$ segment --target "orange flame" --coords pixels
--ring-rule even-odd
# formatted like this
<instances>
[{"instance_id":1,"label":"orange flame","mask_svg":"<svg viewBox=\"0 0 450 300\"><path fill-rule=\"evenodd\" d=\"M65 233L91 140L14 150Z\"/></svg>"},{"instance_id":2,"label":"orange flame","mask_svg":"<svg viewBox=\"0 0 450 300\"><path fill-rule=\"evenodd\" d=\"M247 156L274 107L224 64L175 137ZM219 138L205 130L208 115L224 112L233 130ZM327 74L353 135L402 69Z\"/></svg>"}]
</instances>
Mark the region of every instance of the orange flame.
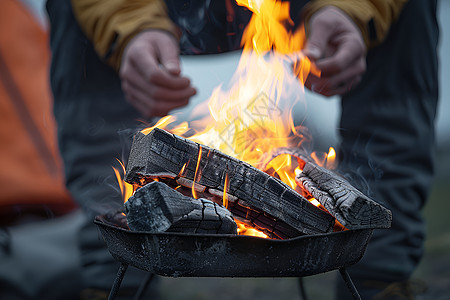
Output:
<instances>
[{"instance_id":1,"label":"orange flame","mask_svg":"<svg viewBox=\"0 0 450 300\"><path fill-rule=\"evenodd\" d=\"M238 227L237 230L239 235L246 235L259 237L264 238L268 238L269 236L264 233L263 232L252 227L243 222L236 220L236 223Z\"/></svg>"},{"instance_id":2,"label":"orange flame","mask_svg":"<svg viewBox=\"0 0 450 300\"><path fill-rule=\"evenodd\" d=\"M134 190L133 185L130 184L124 181L122 176L120 172L114 166L113 168L114 172L117 179L124 203L132 196ZM123 164L120 160L117 159L122 169L122 174L125 174L125 168Z\"/></svg>"},{"instance_id":3,"label":"orange flame","mask_svg":"<svg viewBox=\"0 0 450 300\"><path fill-rule=\"evenodd\" d=\"M199 178L200 174L197 172L199 171L199 167L202 155L202 148L203 147L199 146L198 158L197 161L194 178L192 185L192 192L193 198L198 199L198 197L197 193L195 189L195 182L201 178Z\"/></svg>"},{"instance_id":4,"label":"orange flame","mask_svg":"<svg viewBox=\"0 0 450 300\"><path fill-rule=\"evenodd\" d=\"M228 174L226 174L225 177L224 185L223 198L223 206L226 208L228 208L228 187L229 183L228 182Z\"/></svg>"},{"instance_id":5,"label":"orange flame","mask_svg":"<svg viewBox=\"0 0 450 300\"><path fill-rule=\"evenodd\" d=\"M330 147L327 155L326 162L326 168L333 170L337 168L336 152L335 151L333 147Z\"/></svg>"},{"instance_id":6,"label":"orange flame","mask_svg":"<svg viewBox=\"0 0 450 300\"><path fill-rule=\"evenodd\" d=\"M146 135L151 132L154 128L164 128L176 121L176 118L173 116L169 115L160 119L154 126L143 129L141 132Z\"/></svg>"},{"instance_id":7,"label":"orange flame","mask_svg":"<svg viewBox=\"0 0 450 300\"><path fill-rule=\"evenodd\" d=\"M182 177L184 172L186 168L187 163L183 164L183 165L178 175L178 177Z\"/></svg>"},{"instance_id":8,"label":"orange flame","mask_svg":"<svg viewBox=\"0 0 450 300\"><path fill-rule=\"evenodd\" d=\"M142 133L147 134L157 127L219 150L226 154L246 162L256 167L267 166L274 171L273 175L278 177L292 188L296 188L295 177L301 170L294 159L287 155L282 155L270 161L272 150L283 147L297 147L306 141L304 127L294 124L292 111L295 104L303 100L304 90L304 82L310 72L320 77L320 72L302 52L305 41L304 28L294 29L294 24L289 15L289 2L270 0L236 0L238 5L245 6L254 13L244 32L242 40L243 50L239 64L231 81L230 88L225 90L221 85L214 90L208 101L209 114L190 123L185 122L178 124L174 115L162 118L152 127L143 130ZM333 166L331 150L328 155L312 154L313 159L323 166ZM199 167L202 149L200 147L191 195L198 198L194 187L199 178ZM229 183L226 174L223 196L223 206L228 207L227 191ZM240 229L240 234L248 234L249 230ZM180 172L181 177L185 167Z\"/></svg>"}]
</instances>

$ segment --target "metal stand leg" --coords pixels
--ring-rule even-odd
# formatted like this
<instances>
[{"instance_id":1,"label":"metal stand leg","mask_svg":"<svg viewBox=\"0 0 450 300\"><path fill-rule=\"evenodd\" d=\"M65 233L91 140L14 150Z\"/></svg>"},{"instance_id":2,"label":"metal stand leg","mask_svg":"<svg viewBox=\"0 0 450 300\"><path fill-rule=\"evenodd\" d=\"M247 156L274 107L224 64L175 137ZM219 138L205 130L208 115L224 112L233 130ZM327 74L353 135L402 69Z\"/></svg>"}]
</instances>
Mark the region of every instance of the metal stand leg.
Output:
<instances>
[{"instance_id":1,"label":"metal stand leg","mask_svg":"<svg viewBox=\"0 0 450 300\"><path fill-rule=\"evenodd\" d=\"M145 278L144 280L139 287L139 288L133 299L134 300L140 300L144 293L154 277L155 274L153 273L148 273Z\"/></svg>"},{"instance_id":2,"label":"metal stand leg","mask_svg":"<svg viewBox=\"0 0 450 300\"><path fill-rule=\"evenodd\" d=\"M304 285L303 279L304 278L300 277L298 279L299 288L299 292L302 300L307 300L307 297Z\"/></svg>"},{"instance_id":3,"label":"metal stand leg","mask_svg":"<svg viewBox=\"0 0 450 300\"><path fill-rule=\"evenodd\" d=\"M362 299L353 282L345 267L339 269L341 275L347 287L350 291L354 299L358 300L362 300Z\"/></svg>"},{"instance_id":4,"label":"metal stand leg","mask_svg":"<svg viewBox=\"0 0 450 300\"><path fill-rule=\"evenodd\" d=\"M108 300L114 300L116 297L120 288L120 286L124 277L126 271L128 267L128 264L121 263L114 282L109 295L108 298Z\"/></svg>"}]
</instances>

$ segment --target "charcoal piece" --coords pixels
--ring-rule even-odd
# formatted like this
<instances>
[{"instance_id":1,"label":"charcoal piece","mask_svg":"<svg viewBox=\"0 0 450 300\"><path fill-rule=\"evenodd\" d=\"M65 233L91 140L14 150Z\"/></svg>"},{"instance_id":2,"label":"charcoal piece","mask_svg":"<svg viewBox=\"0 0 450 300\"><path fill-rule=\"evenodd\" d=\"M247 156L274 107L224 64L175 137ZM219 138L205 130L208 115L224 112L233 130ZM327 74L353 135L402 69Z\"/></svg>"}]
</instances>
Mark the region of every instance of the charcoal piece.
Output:
<instances>
[{"instance_id":1,"label":"charcoal piece","mask_svg":"<svg viewBox=\"0 0 450 300\"><path fill-rule=\"evenodd\" d=\"M296 235L325 233L333 230L334 217L313 205L306 199L280 180L269 175L244 162L229 156L219 151L167 132L161 129L156 128L147 135L138 133L134 138L127 166L125 180L130 183L135 184L145 181L149 178L185 178L208 188L220 191L224 191L225 179L228 175L227 193L243 201L245 205L256 211L263 212L287 224L299 233ZM196 165L199 159L198 171Z\"/></svg>"},{"instance_id":2,"label":"charcoal piece","mask_svg":"<svg viewBox=\"0 0 450 300\"><path fill-rule=\"evenodd\" d=\"M311 194L315 198L344 226L349 229L389 228L392 220L392 215L390 211L365 195L354 187L346 180L332 171L319 166L311 162L306 162L303 169L302 173L298 174L296 178L297 183L304 186Z\"/></svg>"},{"instance_id":3,"label":"charcoal piece","mask_svg":"<svg viewBox=\"0 0 450 300\"><path fill-rule=\"evenodd\" d=\"M223 207L215 203L205 199L196 199L185 196L163 183L154 181L138 189L132 197L124 204L129 228L134 231L163 232L208 233L215 234L219 233L226 234L237 234L237 226L230 212Z\"/></svg>"}]
</instances>

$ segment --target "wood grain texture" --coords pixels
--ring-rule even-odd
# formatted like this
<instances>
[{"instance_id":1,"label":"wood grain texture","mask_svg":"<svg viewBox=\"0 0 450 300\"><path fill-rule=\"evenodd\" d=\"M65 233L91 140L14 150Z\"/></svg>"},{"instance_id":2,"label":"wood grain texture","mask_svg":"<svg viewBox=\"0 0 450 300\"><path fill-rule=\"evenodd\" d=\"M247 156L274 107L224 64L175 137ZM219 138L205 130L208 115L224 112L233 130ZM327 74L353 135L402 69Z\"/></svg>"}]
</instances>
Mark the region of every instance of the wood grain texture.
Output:
<instances>
[{"instance_id":1,"label":"wood grain texture","mask_svg":"<svg viewBox=\"0 0 450 300\"><path fill-rule=\"evenodd\" d=\"M154 181L138 189L135 193L125 204L125 211L129 228L135 231L158 232L183 232L187 233L230 234L237 234L237 226L230 212L223 207L213 202L206 199L196 199L185 196L163 183Z\"/></svg>"},{"instance_id":2,"label":"wood grain texture","mask_svg":"<svg viewBox=\"0 0 450 300\"><path fill-rule=\"evenodd\" d=\"M230 181L226 191L240 207L248 208L259 213L268 215L282 226L286 224L298 231L298 235L303 234L314 234L332 232L334 223L334 217L313 205L309 201L278 179L267 174L242 161L238 160L219 151L172 134L157 128L147 135L139 133L135 136L128 161L125 180L130 183L144 183L149 178L170 178L176 180L183 178L196 183L196 190L211 190L223 192L226 175ZM197 162L200 158L199 165L196 173ZM234 214L233 208L229 209Z\"/></svg>"},{"instance_id":3,"label":"wood grain texture","mask_svg":"<svg viewBox=\"0 0 450 300\"><path fill-rule=\"evenodd\" d=\"M342 225L348 229L390 228L392 220L392 215L390 211L358 190L349 182L338 174L332 171L317 165L304 149L300 148L290 148L286 147L277 149L271 154L271 158L268 161L282 154L288 154L296 158L299 165L303 170L296 178L297 184L303 187L326 208L328 212L336 218Z\"/></svg>"},{"instance_id":4,"label":"wood grain texture","mask_svg":"<svg viewBox=\"0 0 450 300\"><path fill-rule=\"evenodd\" d=\"M346 180L335 173L311 162L306 162L303 169L303 172L297 175L296 182L302 185L344 226L349 229L387 228L391 227L392 215L390 211L371 199L355 188Z\"/></svg>"}]
</instances>

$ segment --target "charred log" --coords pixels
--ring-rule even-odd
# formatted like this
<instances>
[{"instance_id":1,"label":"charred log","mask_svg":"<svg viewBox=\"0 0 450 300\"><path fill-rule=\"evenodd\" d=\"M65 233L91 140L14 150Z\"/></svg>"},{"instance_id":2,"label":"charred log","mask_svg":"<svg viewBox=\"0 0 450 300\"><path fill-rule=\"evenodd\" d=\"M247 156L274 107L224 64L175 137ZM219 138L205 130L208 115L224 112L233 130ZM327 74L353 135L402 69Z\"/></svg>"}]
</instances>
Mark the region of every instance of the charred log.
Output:
<instances>
[{"instance_id":1,"label":"charred log","mask_svg":"<svg viewBox=\"0 0 450 300\"><path fill-rule=\"evenodd\" d=\"M332 171L317 165L304 149L300 148L285 148L277 148L271 155L269 161L282 154L288 154L296 158L300 167L304 171L297 176L296 181L298 185L302 186L327 209L328 212L335 217L342 225L348 229L383 228L389 228L392 220L392 216L390 211L368 197L358 190L346 180L336 173Z\"/></svg>"},{"instance_id":2,"label":"charred log","mask_svg":"<svg viewBox=\"0 0 450 300\"><path fill-rule=\"evenodd\" d=\"M297 231L296 235L324 233L333 231L334 217L314 206L305 198L292 189L280 180L261 171L246 163L224 154L219 151L156 128L147 135L139 133L135 136L129 158L125 180L133 184L143 184L150 179L163 178L173 179L182 186L194 185L194 189L203 192L209 192L213 194L222 194L226 186L226 193L231 203L230 210L234 215L238 210L233 207L242 208L248 208L261 214L269 216L279 223ZM227 177L229 183L227 187L225 183ZM287 234L291 237L292 233Z\"/></svg>"},{"instance_id":3,"label":"charred log","mask_svg":"<svg viewBox=\"0 0 450 300\"><path fill-rule=\"evenodd\" d=\"M311 162L306 162L302 171L296 178L296 182L302 185L344 226L349 229L384 228L389 228L392 220L392 215L390 211L371 199L355 188L347 181L333 172L317 165Z\"/></svg>"},{"instance_id":4,"label":"charred log","mask_svg":"<svg viewBox=\"0 0 450 300\"><path fill-rule=\"evenodd\" d=\"M205 199L196 199L185 196L163 183L157 182L152 182L138 189L135 193L125 204L125 210L129 228L135 231L160 232L166 232L204 233L213 234L221 233L226 234L237 234L237 226L229 211L215 203Z\"/></svg>"},{"instance_id":5,"label":"charred log","mask_svg":"<svg viewBox=\"0 0 450 300\"><path fill-rule=\"evenodd\" d=\"M230 195L228 195L229 197L227 208L232 214L235 220L238 220L258 230L263 232L272 239L284 239L296 237L302 234L299 231L280 220L263 212L257 211L247 206L243 206L245 203L238 200ZM214 202L219 204L223 204L223 192L219 193L219 191L206 188L202 191L197 191L197 196ZM192 197L192 187L177 185L179 181L178 182L172 179L164 178L160 178L159 180L186 196Z\"/></svg>"}]
</instances>

